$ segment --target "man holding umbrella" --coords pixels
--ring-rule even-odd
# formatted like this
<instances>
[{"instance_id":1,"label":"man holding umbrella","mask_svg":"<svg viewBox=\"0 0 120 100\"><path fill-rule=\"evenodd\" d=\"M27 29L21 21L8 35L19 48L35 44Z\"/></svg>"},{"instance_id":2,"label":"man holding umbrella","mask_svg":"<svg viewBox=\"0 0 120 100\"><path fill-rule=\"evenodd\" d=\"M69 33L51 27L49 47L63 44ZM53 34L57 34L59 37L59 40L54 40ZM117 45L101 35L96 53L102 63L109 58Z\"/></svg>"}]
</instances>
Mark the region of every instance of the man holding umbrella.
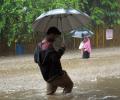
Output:
<instances>
[{"instance_id":1,"label":"man holding umbrella","mask_svg":"<svg viewBox=\"0 0 120 100\"><path fill-rule=\"evenodd\" d=\"M58 86L62 87L64 88L63 92L65 93L69 93L71 92L73 87L73 83L67 74L66 71L62 70L62 68L60 60L61 56L63 55L65 50L65 46L64 45L57 51L54 49L53 44L58 35L60 35L62 31L63 35L62 33L63 38L63 42L65 41L64 37L64 33L67 33L71 31L72 30L84 25L89 22L89 18L90 18L87 14L80 11L78 11L74 9L66 9L60 8L62 9L54 9L42 14L38 17L37 17L32 26L33 26L33 30L34 30L40 33L47 33L46 36L42 42L38 44L37 48L35 51L35 62L37 62L39 64L43 77L47 83L47 94L53 94L56 90Z\"/></svg>"},{"instance_id":2,"label":"man holding umbrella","mask_svg":"<svg viewBox=\"0 0 120 100\"><path fill-rule=\"evenodd\" d=\"M61 64L60 60L61 56L64 54L65 48L65 46L64 43L60 49L57 52L53 46L53 44L58 36L62 34L61 33L56 27L50 27L48 30L46 35L42 42L38 44L35 50L34 59L36 63L38 63L39 66L44 79L47 83L47 94L50 95L54 94L57 88L57 87L61 87L64 88L63 93L69 93L71 92L73 87L73 83L69 76L68 76L67 72L63 70Z\"/></svg>"}]
</instances>

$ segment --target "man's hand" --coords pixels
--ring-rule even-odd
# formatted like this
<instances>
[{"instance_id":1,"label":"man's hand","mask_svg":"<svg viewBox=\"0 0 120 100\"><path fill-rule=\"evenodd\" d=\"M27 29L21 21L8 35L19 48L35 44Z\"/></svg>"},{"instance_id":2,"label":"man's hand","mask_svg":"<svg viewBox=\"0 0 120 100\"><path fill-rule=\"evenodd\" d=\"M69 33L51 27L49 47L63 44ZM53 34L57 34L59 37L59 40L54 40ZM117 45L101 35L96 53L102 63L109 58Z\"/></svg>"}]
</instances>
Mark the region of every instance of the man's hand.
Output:
<instances>
[{"instance_id":1,"label":"man's hand","mask_svg":"<svg viewBox=\"0 0 120 100\"><path fill-rule=\"evenodd\" d=\"M59 58L61 58L61 57L64 53L66 49L65 43L62 43L60 49L59 47L58 52Z\"/></svg>"}]
</instances>

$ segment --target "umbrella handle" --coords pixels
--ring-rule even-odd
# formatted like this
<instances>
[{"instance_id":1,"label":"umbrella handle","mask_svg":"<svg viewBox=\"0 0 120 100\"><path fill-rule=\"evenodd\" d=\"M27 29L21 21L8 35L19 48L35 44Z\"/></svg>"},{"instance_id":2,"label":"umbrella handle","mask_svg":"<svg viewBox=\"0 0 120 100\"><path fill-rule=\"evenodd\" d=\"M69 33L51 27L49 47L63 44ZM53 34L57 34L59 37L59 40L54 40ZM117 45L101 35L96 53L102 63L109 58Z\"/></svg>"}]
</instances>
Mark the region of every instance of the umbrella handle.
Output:
<instances>
[{"instance_id":1,"label":"umbrella handle","mask_svg":"<svg viewBox=\"0 0 120 100\"><path fill-rule=\"evenodd\" d=\"M63 33L62 38L62 42L65 43L65 38Z\"/></svg>"}]
</instances>

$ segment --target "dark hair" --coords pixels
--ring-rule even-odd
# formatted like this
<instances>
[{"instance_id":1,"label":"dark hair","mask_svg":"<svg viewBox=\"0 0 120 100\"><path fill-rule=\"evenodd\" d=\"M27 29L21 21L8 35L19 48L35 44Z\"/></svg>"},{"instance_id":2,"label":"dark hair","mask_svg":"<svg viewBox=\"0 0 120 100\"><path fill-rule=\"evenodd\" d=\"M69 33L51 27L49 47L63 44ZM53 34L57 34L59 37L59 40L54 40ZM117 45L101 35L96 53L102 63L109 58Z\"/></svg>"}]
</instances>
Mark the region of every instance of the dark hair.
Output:
<instances>
[{"instance_id":1,"label":"dark hair","mask_svg":"<svg viewBox=\"0 0 120 100\"><path fill-rule=\"evenodd\" d=\"M47 32L47 35L51 34L60 35L61 35L61 32L55 27L50 27Z\"/></svg>"}]
</instances>

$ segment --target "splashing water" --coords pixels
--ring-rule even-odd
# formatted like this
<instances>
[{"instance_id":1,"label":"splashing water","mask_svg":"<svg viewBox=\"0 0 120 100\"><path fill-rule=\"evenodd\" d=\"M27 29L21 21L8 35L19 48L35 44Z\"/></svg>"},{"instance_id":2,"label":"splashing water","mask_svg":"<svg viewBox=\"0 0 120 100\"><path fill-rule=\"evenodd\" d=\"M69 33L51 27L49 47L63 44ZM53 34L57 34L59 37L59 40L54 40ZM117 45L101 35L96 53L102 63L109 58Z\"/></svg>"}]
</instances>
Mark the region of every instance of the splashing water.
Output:
<instances>
[{"instance_id":1,"label":"splashing water","mask_svg":"<svg viewBox=\"0 0 120 100\"><path fill-rule=\"evenodd\" d=\"M65 57L64 55L63 57L61 61L62 61L63 68L67 71L74 83L74 87L72 93L64 95L61 88L58 88L57 92L52 96L47 96L46 93L46 84L41 75L39 68L36 64L34 64L32 56L10 57L1 57L0 60L0 100L62 100L60 99L67 100L120 100L120 54L117 53L120 51L118 48L114 50L112 49L102 50L104 49L98 50L94 50L92 55L90 59L86 59L86 60L80 58L80 55L78 51L70 52L66 53Z\"/></svg>"}]
</instances>

